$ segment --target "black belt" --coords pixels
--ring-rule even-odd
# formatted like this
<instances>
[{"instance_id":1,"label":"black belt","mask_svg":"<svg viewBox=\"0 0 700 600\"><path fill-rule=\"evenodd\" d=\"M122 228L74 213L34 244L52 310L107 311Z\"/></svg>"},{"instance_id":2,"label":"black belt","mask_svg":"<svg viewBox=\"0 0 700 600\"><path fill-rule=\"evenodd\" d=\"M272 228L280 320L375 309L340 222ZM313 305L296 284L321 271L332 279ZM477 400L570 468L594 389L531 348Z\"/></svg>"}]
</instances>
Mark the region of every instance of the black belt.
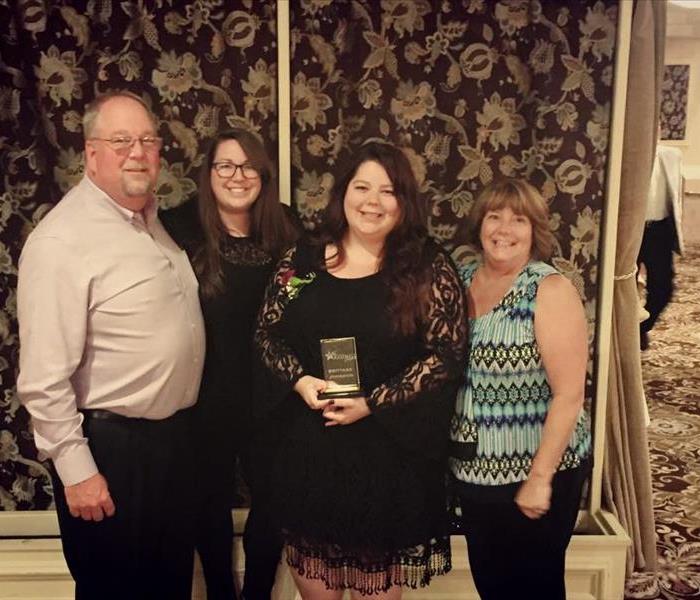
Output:
<instances>
[{"instance_id":1,"label":"black belt","mask_svg":"<svg viewBox=\"0 0 700 600\"><path fill-rule=\"evenodd\" d=\"M125 422L135 421L135 418L128 417L117 413L102 409L81 409L80 411L86 419L104 420L108 421Z\"/></svg>"}]
</instances>

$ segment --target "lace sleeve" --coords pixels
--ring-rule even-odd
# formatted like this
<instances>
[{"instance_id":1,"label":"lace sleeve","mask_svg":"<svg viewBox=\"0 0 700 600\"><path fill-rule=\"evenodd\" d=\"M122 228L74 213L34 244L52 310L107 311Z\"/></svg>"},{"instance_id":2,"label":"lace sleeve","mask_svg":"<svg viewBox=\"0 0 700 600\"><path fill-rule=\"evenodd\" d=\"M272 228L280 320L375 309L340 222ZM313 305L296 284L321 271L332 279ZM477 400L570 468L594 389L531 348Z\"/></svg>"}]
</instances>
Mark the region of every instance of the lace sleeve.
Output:
<instances>
[{"instance_id":1,"label":"lace sleeve","mask_svg":"<svg viewBox=\"0 0 700 600\"><path fill-rule=\"evenodd\" d=\"M289 387L293 386L303 374L303 370L298 360L278 334L277 330L289 299L285 285L294 271L294 259L296 252L296 247L292 247L281 259L266 291L263 303L260 310L254 340L259 357L266 368L274 374Z\"/></svg>"},{"instance_id":2,"label":"lace sleeve","mask_svg":"<svg viewBox=\"0 0 700 600\"><path fill-rule=\"evenodd\" d=\"M368 407L374 412L386 406L394 406L412 401L421 393L433 391L448 382L457 378L463 366L467 341L467 331L466 308L463 289L456 270L448 256L442 251L438 251L432 263L432 280L426 321L422 327L426 356L412 364L396 376L374 389L367 399Z\"/></svg>"}]
</instances>

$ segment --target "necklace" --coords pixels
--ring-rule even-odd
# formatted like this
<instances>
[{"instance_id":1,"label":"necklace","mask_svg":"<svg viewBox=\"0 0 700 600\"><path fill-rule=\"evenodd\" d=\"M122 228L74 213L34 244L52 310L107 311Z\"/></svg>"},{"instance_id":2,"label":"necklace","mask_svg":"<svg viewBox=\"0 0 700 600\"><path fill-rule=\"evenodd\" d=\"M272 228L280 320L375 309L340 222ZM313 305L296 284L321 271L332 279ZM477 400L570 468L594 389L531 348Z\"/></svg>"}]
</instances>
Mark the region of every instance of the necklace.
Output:
<instances>
[{"instance_id":1,"label":"necklace","mask_svg":"<svg viewBox=\"0 0 700 600\"><path fill-rule=\"evenodd\" d=\"M232 236L233 237L237 237L241 238L244 237L248 237L248 233L246 233L234 226L232 226L226 225L225 227L228 234Z\"/></svg>"}]
</instances>

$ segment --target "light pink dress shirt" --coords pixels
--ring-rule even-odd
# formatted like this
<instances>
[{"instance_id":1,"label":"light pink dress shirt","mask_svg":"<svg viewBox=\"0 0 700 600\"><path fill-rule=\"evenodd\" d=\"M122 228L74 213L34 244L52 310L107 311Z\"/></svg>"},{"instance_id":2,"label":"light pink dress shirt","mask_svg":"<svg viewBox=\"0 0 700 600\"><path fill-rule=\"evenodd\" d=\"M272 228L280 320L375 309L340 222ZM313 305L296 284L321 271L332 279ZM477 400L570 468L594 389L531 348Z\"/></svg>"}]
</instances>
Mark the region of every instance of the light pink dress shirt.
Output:
<instances>
[{"instance_id":1,"label":"light pink dress shirt","mask_svg":"<svg viewBox=\"0 0 700 600\"><path fill-rule=\"evenodd\" d=\"M99 472L82 431L83 417L77 409L102 409L130 417L162 419L196 403L204 356L204 328L198 297L198 284L185 253L175 244L159 222L154 204L147 208L144 216L119 206L85 176L38 225L27 240L20 259L18 289L18 315L20 327L20 372L18 382L18 396L31 414L37 448L52 459L64 486L80 482Z\"/></svg>"}]
</instances>

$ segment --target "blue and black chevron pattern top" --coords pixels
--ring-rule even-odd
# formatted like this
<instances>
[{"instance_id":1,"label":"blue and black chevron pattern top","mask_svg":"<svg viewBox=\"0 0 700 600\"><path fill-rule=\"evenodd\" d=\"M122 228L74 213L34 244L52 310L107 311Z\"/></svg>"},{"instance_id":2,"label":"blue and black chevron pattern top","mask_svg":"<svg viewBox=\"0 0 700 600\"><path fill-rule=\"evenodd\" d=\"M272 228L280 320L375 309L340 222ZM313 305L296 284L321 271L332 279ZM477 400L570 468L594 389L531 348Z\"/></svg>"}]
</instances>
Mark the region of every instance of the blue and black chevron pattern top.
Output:
<instances>
[{"instance_id":1,"label":"blue and black chevron pattern top","mask_svg":"<svg viewBox=\"0 0 700 600\"><path fill-rule=\"evenodd\" d=\"M540 443L541 433L552 395L535 337L534 320L537 290L542 279L559 272L547 263L532 261L524 267L505 296L490 312L469 321L469 355L466 371L466 383L459 393L451 426L451 439L458 442L477 442L475 457L468 460L450 458L451 469L456 479L469 484L495 486L515 483L526 479ZM560 463L559 470L577 467L589 456L591 443L588 414L582 409L571 439ZM464 285L468 288L479 265L478 261L459 269Z\"/></svg>"}]
</instances>

